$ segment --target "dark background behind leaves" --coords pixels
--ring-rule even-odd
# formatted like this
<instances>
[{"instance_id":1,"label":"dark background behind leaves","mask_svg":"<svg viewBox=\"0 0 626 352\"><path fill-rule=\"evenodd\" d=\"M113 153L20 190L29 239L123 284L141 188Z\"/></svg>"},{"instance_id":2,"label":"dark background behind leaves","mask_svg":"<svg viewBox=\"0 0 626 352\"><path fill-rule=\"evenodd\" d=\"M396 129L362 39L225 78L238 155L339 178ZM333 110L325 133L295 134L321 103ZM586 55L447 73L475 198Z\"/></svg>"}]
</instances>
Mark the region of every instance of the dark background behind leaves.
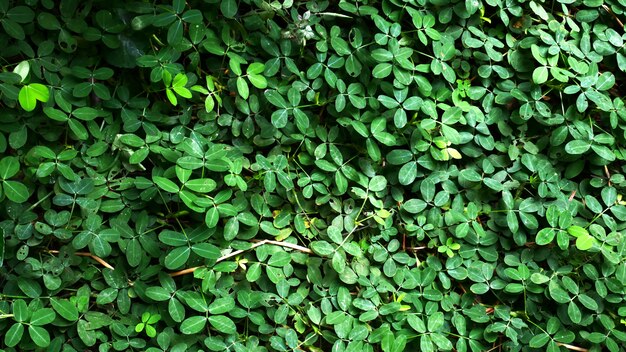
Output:
<instances>
[{"instance_id":1,"label":"dark background behind leaves","mask_svg":"<svg viewBox=\"0 0 626 352\"><path fill-rule=\"evenodd\" d=\"M624 178L626 110L622 99L625 67L624 1L568 0L547 2L506 0L328 1L192 0L156 1L0 0L0 288L0 346L1 350L295 351L509 351L626 350L626 262ZM258 243L263 240L281 241L283 245ZM199 267L184 275L180 270Z\"/></svg>"}]
</instances>

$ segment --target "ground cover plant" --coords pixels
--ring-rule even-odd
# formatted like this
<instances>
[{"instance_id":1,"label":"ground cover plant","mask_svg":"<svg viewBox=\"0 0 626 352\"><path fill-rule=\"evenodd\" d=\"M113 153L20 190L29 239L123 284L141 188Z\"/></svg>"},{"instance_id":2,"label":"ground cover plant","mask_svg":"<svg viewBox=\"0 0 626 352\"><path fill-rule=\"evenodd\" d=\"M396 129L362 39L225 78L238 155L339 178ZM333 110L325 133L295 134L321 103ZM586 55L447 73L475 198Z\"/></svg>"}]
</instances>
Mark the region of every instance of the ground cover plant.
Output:
<instances>
[{"instance_id":1,"label":"ground cover plant","mask_svg":"<svg viewBox=\"0 0 626 352\"><path fill-rule=\"evenodd\" d=\"M184 0L160 1L0 0L0 351L436 351L626 351L626 262L624 176L626 113L623 98L626 61L624 26L626 3L620 0L411 0L355 1Z\"/></svg>"}]
</instances>

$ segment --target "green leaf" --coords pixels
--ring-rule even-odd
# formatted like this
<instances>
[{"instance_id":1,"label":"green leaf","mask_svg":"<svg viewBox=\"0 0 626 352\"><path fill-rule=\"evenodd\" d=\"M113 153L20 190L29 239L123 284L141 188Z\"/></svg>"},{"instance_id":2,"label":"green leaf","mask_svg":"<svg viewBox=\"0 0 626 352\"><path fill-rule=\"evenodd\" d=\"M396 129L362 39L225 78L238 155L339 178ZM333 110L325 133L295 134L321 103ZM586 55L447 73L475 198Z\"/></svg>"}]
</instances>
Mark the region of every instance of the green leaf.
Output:
<instances>
[{"instance_id":1,"label":"green leaf","mask_svg":"<svg viewBox=\"0 0 626 352\"><path fill-rule=\"evenodd\" d=\"M174 106L176 106L178 102L178 101L175 95L174 94L172 89L168 88L166 88L166 96L170 103Z\"/></svg>"},{"instance_id":2,"label":"green leaf","mask_svg":"<svg viewBox=\"0 0 626 352\"><path fill-rule=\"evenodd\" d=\"M265 90L264 94L268 101L275 106L284 109L288 107L288 106L282 95L275 90Z\"/></svg>"},{"instance_id":3,"label":"green leaf","mask_svg":"<svg viewBox=\"0 0 626 352\"><path fill-rule=\"evenodd\" d=\"M162 287L156 286L152 287L148 287L145 291L146 296L156 301L164 301L169 300L173 297L172 296L169 291Z\"/></svg>"},{"instance_id":4,"label":"green leaf","mask_svg":"<svg viewBox=\"0 0 626 352\"><path fill-rule=\"evenodd\" d=\"M11 8L5 15L10 19L18 23L28 23L33 21L35 14L31 8L27 6L15 6Z\"/></svg>"},{"instance_id":5,"label":"green leaf","mask_svg":"<svg viewBox=\"0 0 626 352\"><path fill-rule=\"evenodd\" d=\"M184 185L187 188L193 191L201 193L208 193L216 189L217 184L214 180L207 178L201 179L195 179L187 181Z\"/></svg>"},{"instance_id":6,"label":"green leaf","mask_svg":"<svg viewBox=\"0 0 626 352\"><path fill-rule=\"evenodd\" d=\"M79 313L77 308L75 304L66 299L60 299L53 296L50 300L51 305L58 314L65 319L71 321L77 321L79 317Z\"/></svg>"},{"instance_id":7,"label":"green leaf","mask_svg":"<svg viewBox=\"0 0 626 352\"><path fill-rule=\"evenodd\" d=\"M164 260L165 266L169 269L178 269L186 263L189 258L191 250L189 247L178 247L169 252L165 257L165 262Z\"/></svg>"},{"instance_id":8,"label":"green leaf","mask_svg":"<svg viewBox=\"0 0 626 352\"><path fill-rule=\"evenodd\" d=\"M72 119L68 120L68 125L73 133L74 133L79 140L86 140L89 138L89 134L87 130L81 122L75 119Z\"/></svg>"},{"instance_id":9,"label":"green leaf","mask_svg":"<svg viewBox=\"0 0 626 352\"><path fill-rule=\"evenodd\" d=\"M449 141L453 144L460 144L461 140L461 138L459 132L455 129L447 125L446 125L441 124L441 131L448 141Z\"/></svg>"},{"instance_id":10,"label":"green leaf","mask_svg":"<svg viewBox=\"0 0 626 352\"><path fill-rule=\"evenodd\" d=\"M591 249L596 241L595 240L592 236L588 235L580 235L576 240L576 245L577 249L585 251Z\"/></svg>"},{"instance_id":11,"label":"green leaf","mask_svg":"<svg viewBox=\"0 0 626 352\"><path fill-rule=\"evenodd\" d=\"M163 177L157 176L153 176L153 180L158 187L168 192L172 193L176 193L180 192L178 187L175 183L168 179Z\"/></svg>"},{"instance_id":12,"label":"green leaf","mask_svg":"<svg viewBox=\"0 0 626 352\"><path fill-rule=\"evenodd\" d=\"M69 118L67 114L66 114L62 111L55 109L51 107L45 107L43 110L46 115L50 118L54 120L64 122L68 120Z\"/></svg>"},{"instance_id":13,"label":"green leaf","mask_svg":"<svg viewBox=\"0 0 626 352\"><path fill-rule=\"evenodd\" d=\"M540 333L534 336L533 337L529 342L529 346L532 348L540 348L542 347L550 341L550 337L548 334L544 333Z\"/></svg>"},{"instance_id":14,"label":"green leaf","mask_svg":"<svg viewBox=\"0 0 626 352\"><path fill-rule=\"evenodd\" d=\"M259 74L248 74L248 79L253 86L260 89L264 89L267 88L267 81L265 77Z\"/></svg>"},{"instance_id":15,"label":"green leaf","mask_svg":"<svg viewBox=\"0 0 626 352\"><path fill-rule=\"evenodd\" d=\"M613 161L617 158L615 154L612 150L605 146L599 145L592 145L591 148L597 155L604 159L608 161Z\"/></svg>"},{"instance_id":16,"label":"green leaf","mask_svg":"<svg viewBox=\"0 0 626 352\"><path fill-rule=\"evenodd\" d=\"M248 269L246 273L246 280L250 282L254 282L258 280L261 276L262 270L260 263L253 263Z\"/></svg>"},{"instance_id":17,"label":"green leaf","mask_svg":"<svg viewBox=\"0 0 626 352\"><path fill-rule=\"evenodd\" d=\"M387 181L385 177L380 175L378 175L369 180L369 189L372 191L376 192L381 191L385 189L387 185Z\"/></svg>"},{"instance_id":18,"label":"green leaf","mask_svg":"<svg viewBox=\"0 0 626 352\"><path fill-rule=\"evenodd\" d=\"M335 250L333 246L332 245L325 241L315 241L311 243L310 247L313 252L321 256L328 256L334 252Z\"/></svg>"},{"instance_id":19,"label":"green leaf","mask_svg":"<svg viewBox=\"0 0 626 352\"><path fill-rule=\"evenodd\" d=\"M167 36L167 40L168 44L173 45L177 45L182 41L183 37L183 33L184 29L182 20L177 20L172 23L168 29Z\"/></svg>"},{"instance_id":20,"label":"green leaf","mask_svg":"<svg viewBox=\"0 0 626 352\"><path fill-rule=\"evenodd\" d=\"M219 218L219 212L216 207L212 207L207 210L207 211L205 215L205 224L206 224L208 228L213 228L217 225Z\"/></svg>"},{"instance_id":21,"label":"green leaf","mask_svg":"<svg viewBox=\"0 0 626 352\"><path fill-rule=\"evenodd\" d=\"M615 84L615 76L610 72L602 72L604 73L600 74L595 85L595 88L600 91L605 91L611 89Z\"/></svg>"},{"instance_id":22,"label":"green leaf","mask_svg":"<svg viewBox=\"0 0 626 352\"><path fill-rule=\"evenodd\" d=\"M273 126L277 128L285 128L288 122L288 113L287 109L281 109L276 111L271 115L271 121Z\"/></svg>"},{"instance_id":23,"label":"green leaf","mask_svg":"<svg viewBox=\"0 0 626 352\"><path fill-rule=\"evenodd\" d=\"M552 243L553 240L556 234L556 233L555 229L551 228L544 228L538 232L536 236L535 241L537 245L546 245Z\"/></svg>"},{"instance_id":24,"label":"green leaf","mask_svg":"<svg viewBox=\"0 0 626 352\"><path fill-rule=\"evenodd\" d=\"M235 308L235 300L231 297L225 297L221 298L217 298L209 305L208 309L210 313L215 315L220 314L228 313L230 311Z\"/></svg>"},{"instance_id":25,"label":"green leaf","mask_svg":"<svg viewBox=\"0 0 626 352\"><path fill-rule=\"evenodd\" d=\"M0 178L5 180L10 178L14 176L19 172L20 168L20 164L18 158L10 156L6 156L0 160Z\"/></svg>"},{"instance_id":26,"label":"green leaf","mask_svg":"<svg viewBox=\"0 0 626 352\"><path fill-rule=\"evenodd\" d=\"M44 347L48 347L50 344L50 336L47 330L43 328L38 326L30 325L28 329L29 334L34 343L38 346L44 348Z\"/></svg>"},{"instance_id":27,"label":"green leaf","mask_svg":"<svg viewBox=\"0 0 626 352\"><path fill-rule=\"evenodd\" d=\"M218 259L221 255L220 249L216 246L210 243L195 243L191 248L194 253L204 258L213 260Z\"/></svg>"},{"instance_id":28,"label":"green leaf","mask_svg":"<svg viewBox=\"0 0 626 352\"><path fill-rule=\"evenodd\" d=\"M169 231L171 230L165 230L159 234L159 241L160 241L169 246L175 247L179 247L187 244L188 239L185 235L179 232Z\"/></svg>"},{"instance_id":29,"label":"green leaf","mask_svg":"<svg viewBox=\"0 0 626 352\"><path fill-rule=\"evenodd\" d=\"M21 81L23 82L27 77L30 71L30 65L28 61L22 61L13 69L13 73L14 72L21 76Z\"/></svg>"},{"instance_id":30,"label":"green leaf","mask_svg":"<svg viewBox=\"0 0 626 352\"><path fill-rule=\"evenodd\" d=\"M248 99L249 95L249 88L244 78L239 76L236 80L237 90L240 96L244 99Z\"/></svg>"},{"instance_id":31,"label":"green leaf","mask_svg":"<svg viewBox=\"0 0 626 352\"><path fill-rule=\"evenodd\" d=\"M570 154L579 155L577 154L582 154L589 150L591 146L591 143L587 141L577 140L573 140L569 142L568 142L565 147L565 151Z\"/></svg>"},{"instance_id":32,"label":"green leaf","mask_svg":"<svg viewBox=\"0 0 626 352\"><path fill-rule=\"evenodd\" d=\"M183 334L187 335L191 335L196 334L203 330L206 326L207 318L203 316L193 316L186 319L182 322L180 326L180 330Z\"/></svg>"},{"instance_id":33,"label":"green leaf","mask_svg":"<svg viewBox=\"0 0 626 352\"><path fill-rule=\"evenodd\" d=\"M237 2L236 0L222 0L221 2L220 9L223 15L228 18L234 18L234 17L237 13L238 9Z\"/></svg>"},{"instance_id":34,"label":"green leaf","mask_svg":"<svg viewBox=\"0 0 626 352\"><path fill-rule=\"evenodd\" d=\"M224 239L228 241L232 240L238 235L239 231L239 222L236 217L231 217L226 223L224 227Z\"/></svg>"},{"instance_id":35,"label":"green leaf","mask_svg":"<svg viewBox=\"0 0 626 352\"><path fill-rule=\"evenodd\" d=\"M408 185L414 182L417 176L417 163L413 161L403 165L399 171L398 179L401 185Z\"/></svg>"},{"instance_id":36,"label":"green leaf","mask_svg":"<svg viewBox=\"0 0 626 352\"><path fill-rule=\"evenodd\" d=\"M25 110L30 112L34 110L36 106L37 101L43 102L47 102L49 98L49 89L45 86L41 84L37 83L33 83L28 85L23 86L20 90L18 99L21 107Z\"/></svg>"},{"instance_id":37,"label":"green leaf","mask_svg":"<svg viewBox=\"0 0 626 352\"><path fill-rule=\"evenodd\" d=\"M392 71L393 65L389 63L380 63L373 68L372 75L373 77L379 79L384 78L390 75Z\"/></svg>"},{"instance_id":38,"label":"green leaf","mask_svg":"<svg viewBox=\"0 0 626 352\"><path fill-rule=\"evenodd\" d=\"M584 228L580 226L571 226L567 228L567 232L574 237L579 238L577 237L585 236L589 236L589 232Z\"/></svg>"},{"instance_id":39,"label":"green leaf","mask_svg":"<svg viewBox=\"0 0 626 352\"><path fill-rule=\"evenodd\" d=\"M24 332L24 325L20 323L14 323L6 332L4 336L4 343L5 343L7 347L13 347L17 345L21 340Z\"/></svg>"},{"instance_id":40,"label":"green leaf","mask_svg":"<svg viewBox=\"0 0 626 352\"><path fill-rule=\"evenodd\" d=\"M213 315L208 318L209 322L213 328L215 328L218 332L229 335L235 334L237 331L235 323L229 318L225 316L221 315Z\"/></svg>"},{"instance_id":41,"label":"green leaf","mask_svg":"<svg viewBox=\"0 0 626 352\"><path fill-rule=\"evenodd\" d=\"M44 308L33 312L30 320L30 324L33 325L39 326L41 325L45 325L50 323L55 320L56 315L53 309L49 308Z\"/></svg>"},{"instance_id":42,"label":"green leaf","mask_svg":"<svg viewBox=\"0 0 626 352\"><path fill-rule=\"evenodd\" d=\"M576 304L572 301L573 302L569 302L567 312L568 310L568 315L574 324L578 324L581 322L582 318L582 314L580 310Z\"/></svg>"},{"instance_id":43,"label":"green leaf","mask_svg":"<svg viewBox=\"0 0 626 352\"><path fill-rule=\"evenodd\" d=\"M2 184L6 197L12 201L18 203L23 203L27 201L29 197L29 192L28 187L20 182L16 181L2 181Z\"/></svg>"},{"instance_id":44,"label":"green leaf","mask_svg":"<svg viewBox=\"0 0 626 352\"><path fill-rule=\"evenodd\" d=\"M532 77L534 83L539 85L545 83L548 79L548 68L545 66L542 66L535 68L533 72Z\"/></svg>"},{"instance_id":45,"label":"green leaf","mask_svg":"<svg viewBox=\"0 0 626 352\"><path fill-rule=\"evenodd\" d=\"M185 11L181 17L182 20L188 23L193 24L201 24L203 19L203 16L201 11L197 9L190 9L192 10Z\"/></svg>"},{"instance_id":46,"label":"green leaf","mask_svg":"<svg viewBox=\"0 0 626 352\"><path fill-rule=\"evenodd\" d=\"M18 40L24 40L26 36L25 35L23 28L16 22L10 19L6 18L2 19L0 22L1 23L3 28L8 35Z\"/></svg>"}]
</instances>

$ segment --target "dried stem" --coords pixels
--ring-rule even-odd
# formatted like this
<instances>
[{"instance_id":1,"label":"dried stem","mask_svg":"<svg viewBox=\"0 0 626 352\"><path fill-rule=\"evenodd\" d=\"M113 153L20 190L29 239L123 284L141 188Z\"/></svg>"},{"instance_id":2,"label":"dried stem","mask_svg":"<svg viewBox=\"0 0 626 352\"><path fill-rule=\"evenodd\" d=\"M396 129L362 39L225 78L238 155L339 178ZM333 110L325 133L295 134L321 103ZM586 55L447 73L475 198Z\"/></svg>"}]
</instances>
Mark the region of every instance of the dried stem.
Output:
<instances>
[{"instance_id":1,"label":"dried stem","mask_svg":"<svg viewBox=\"0 0 626 352\"><path fill-rule=\"evenodd\" d=\"M270 244L288 248L300 251L309 254L313 253L309 248L287 242L278 241L265 239L254 243L248 248L244 250L237 250L233 252L227 254L217 259L215 263L220 262L238 255L247 251L261 246L265 244ZM176 272L170 273L170 276L173 277L179 276L191 273L200 268L205 266L199 266L181 270Z\"/></svg>"},{"instance_id":2,"label":"dried stem","mask_svg":"<svg viewBox=\"0 0 626 352\"><path fill-rule=\"evenodd\" d=\"M414 252L428 248L425 246L420 246L418 247L407 247L406 250L409 251L414 251Z\"/></svg>"},{"instance_id":3,"label":"dried stem","mask_svg":"<svg viewBox=\"0 0 626 352\"><path fill-rule=\"evenodd\" d=\"M576 346L563 343L557 343L557 345L562 346L569 350L582 352L586 352L590 351L588 349Z\"/></svg>"},{"instance_id":4,"label":"dried stem","mask_svg":"<svg viewBox=\"0 0 626 352\"><path fill-rule=\"evenodd\" d=\"M88 252L75 252L74 254L78 256L90 257L99 263L103 266L109 269L114 270L114 267L105 261L101 258L95 255ZM53 254L57 254L60 252L57 250L49 250L46 252Z\"/></svg>"},{"instance_id":5,"label":"dried stem","mask_svg":"<svg viewBox=\"0 0 626 352\"><path fill-rule=\"evenodd\" d=\"M624 25L617 16L607 5L603 4L602 6L608 13L612 15L617 22L621 28L624 28ZM585 350L586 352L586 349Z\"/></svg>"}]
</instances>

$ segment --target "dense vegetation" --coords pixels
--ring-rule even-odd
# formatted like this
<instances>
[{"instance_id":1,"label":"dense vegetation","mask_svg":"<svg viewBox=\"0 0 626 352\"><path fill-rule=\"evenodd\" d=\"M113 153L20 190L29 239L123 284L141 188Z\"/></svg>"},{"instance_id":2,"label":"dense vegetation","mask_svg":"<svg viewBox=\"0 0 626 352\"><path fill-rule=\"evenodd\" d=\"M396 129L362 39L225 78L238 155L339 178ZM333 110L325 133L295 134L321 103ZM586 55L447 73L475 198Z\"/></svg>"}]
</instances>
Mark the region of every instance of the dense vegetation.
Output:
<instances>
[{"instance_id":1,"label":"dense vegetation","mask_svg":"<svg viewBox=\"0 0 626 352\"><path fill-rule=\"evenodd\" d=\"M623 0L409 0L272 1L254 0L123 1L119 0L0 0L0 351L384 351L626 351L626 213L624 72L626 4Z\"/></svg>"}]
</instances>

